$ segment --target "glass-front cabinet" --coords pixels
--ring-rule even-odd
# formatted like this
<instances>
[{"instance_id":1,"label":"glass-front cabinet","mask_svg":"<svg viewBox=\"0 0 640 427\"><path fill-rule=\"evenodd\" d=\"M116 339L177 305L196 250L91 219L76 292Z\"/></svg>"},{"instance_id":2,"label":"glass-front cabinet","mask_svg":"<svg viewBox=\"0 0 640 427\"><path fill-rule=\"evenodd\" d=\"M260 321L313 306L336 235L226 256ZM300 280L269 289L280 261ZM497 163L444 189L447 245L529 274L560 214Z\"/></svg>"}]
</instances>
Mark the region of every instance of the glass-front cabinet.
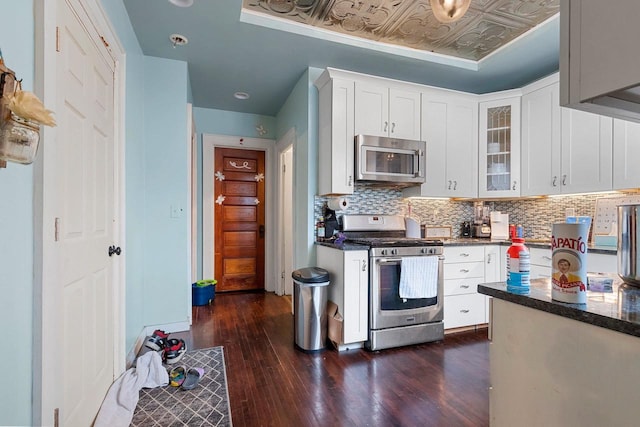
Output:
<instances>
[{"instance_id":1,"label":"glass-front cabinet","mask_svg":"<svg viewBox=\"0 0 640 427\"><path fill-rule=\"evenodd\" d=\"M480 123L479 136L479 197L493 198L498 197L512 197L520 195L520 97L515 97L481 102L479 108Z\"/></svg>"}]
</instances>

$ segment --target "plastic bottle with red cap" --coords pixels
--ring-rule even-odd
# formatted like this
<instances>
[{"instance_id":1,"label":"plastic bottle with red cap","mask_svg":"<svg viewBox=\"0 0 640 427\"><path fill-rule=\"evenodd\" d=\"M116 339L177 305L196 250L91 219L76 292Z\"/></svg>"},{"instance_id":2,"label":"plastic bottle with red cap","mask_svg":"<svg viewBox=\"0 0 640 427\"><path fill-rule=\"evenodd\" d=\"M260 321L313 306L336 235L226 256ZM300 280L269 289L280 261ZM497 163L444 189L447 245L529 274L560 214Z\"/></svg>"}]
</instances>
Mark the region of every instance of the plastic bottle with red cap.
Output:
<instances>
[{"instance_id":1,"label":"plastic bottle with red cap","mask_svg":"<svg viewBox=\"0 0 640 427\"><path fill-rule=\"evenodd\" d=\"M512 244L507 251L506 255L507 275L507 290L514 293L525 294L529 292L530 288L530 256L528 248L524 244L524 238L516 237L512 239Z\"/></svg>"}]
</instances>

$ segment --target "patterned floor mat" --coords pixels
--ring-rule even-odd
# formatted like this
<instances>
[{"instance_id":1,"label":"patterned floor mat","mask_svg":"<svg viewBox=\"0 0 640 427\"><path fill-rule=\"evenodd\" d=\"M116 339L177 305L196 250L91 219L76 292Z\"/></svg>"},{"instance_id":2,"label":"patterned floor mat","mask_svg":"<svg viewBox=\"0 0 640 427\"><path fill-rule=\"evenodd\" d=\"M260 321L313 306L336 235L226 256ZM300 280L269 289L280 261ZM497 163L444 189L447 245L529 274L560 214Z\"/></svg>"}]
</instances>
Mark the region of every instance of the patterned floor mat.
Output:
<instances>
[{"instance_id":1,"label":"patterned floor mat","mask_svg":"<svg viewBox=\"0 0 640 427\"><path fill-rule=\"evenodd\" d=\"M134 414L131 426L137 427L160 426L186 426L190 427L205 426L232 426L228 394L223 348L219 346L206 349L188 351L183 357L179 364L188 368L193 367L202 367L205 371L205 375L193 390L186 391L179 388L169 386L152 389L141 389L140 398Z\"/></svg>"}]
</instances>

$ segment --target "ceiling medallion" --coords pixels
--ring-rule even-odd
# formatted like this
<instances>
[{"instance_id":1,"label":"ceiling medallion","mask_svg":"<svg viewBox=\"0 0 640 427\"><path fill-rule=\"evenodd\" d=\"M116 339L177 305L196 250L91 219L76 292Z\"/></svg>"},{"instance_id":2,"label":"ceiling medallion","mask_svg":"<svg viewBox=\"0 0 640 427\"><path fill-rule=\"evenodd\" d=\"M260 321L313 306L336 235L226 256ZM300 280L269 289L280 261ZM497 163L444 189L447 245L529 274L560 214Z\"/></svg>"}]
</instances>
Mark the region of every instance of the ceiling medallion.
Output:
<instances>
[{"instance_id":1,"label":"ceiling medallion","mask_svg":"<svg viewBox=\"0 0 640 427\"><path fill-rule=\"evenodd\" d=\"M434 15L437 20L442 23L451 23L460 19L468 10L471 0L430 0L430 4Z\"/></svg>"}]
</instances>

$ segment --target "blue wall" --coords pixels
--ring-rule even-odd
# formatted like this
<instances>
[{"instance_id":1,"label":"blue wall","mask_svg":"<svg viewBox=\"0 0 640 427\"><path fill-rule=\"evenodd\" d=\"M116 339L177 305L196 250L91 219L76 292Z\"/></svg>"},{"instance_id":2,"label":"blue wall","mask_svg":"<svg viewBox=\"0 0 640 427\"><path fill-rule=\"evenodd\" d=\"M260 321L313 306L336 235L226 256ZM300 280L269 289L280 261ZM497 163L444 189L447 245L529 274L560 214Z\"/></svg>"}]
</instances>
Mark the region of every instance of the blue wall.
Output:
<instances>
[{"instance_id":1,"label":"blue wall","mask_svg":"<svg viewBox=\"0 0 640 427\"><path fill-rule=\"evenodd\" d=\"M34 166L7 162L7 169L0 169L0 291L1 298L0 321L4 346L3 353L3 385L0 389L0 425L31 425L32 360L33 356L33 262L34 208L33 204ZM0 9L4 18L0 23L0 45L6 66L16 72L18 78L23 78L22 89L32 91L34 84L34 32L33 5L31 1L0 0Z\"/></svg>"},{"instance_id":2,"label":"blue wall","mask_svg":"<svg viewBox=\"0 0 640 427\"><path fill-rule=\"evenodd\" d=\"M144 138L145 180L143 194L137 195L144 198L144 230L143 234L144 260L142 265L127 265L127 269L144 268L144 322L146 326L188 321L188 302L190 262L188 255L188 241L189 233L186 209L189 203L187 157L187 64L183 62L150 57L146 57L144 65L146 78L144 94L145 114ZM171 207L183 209L179 217L171 217Z\"/></svg>"}]
</instances>

